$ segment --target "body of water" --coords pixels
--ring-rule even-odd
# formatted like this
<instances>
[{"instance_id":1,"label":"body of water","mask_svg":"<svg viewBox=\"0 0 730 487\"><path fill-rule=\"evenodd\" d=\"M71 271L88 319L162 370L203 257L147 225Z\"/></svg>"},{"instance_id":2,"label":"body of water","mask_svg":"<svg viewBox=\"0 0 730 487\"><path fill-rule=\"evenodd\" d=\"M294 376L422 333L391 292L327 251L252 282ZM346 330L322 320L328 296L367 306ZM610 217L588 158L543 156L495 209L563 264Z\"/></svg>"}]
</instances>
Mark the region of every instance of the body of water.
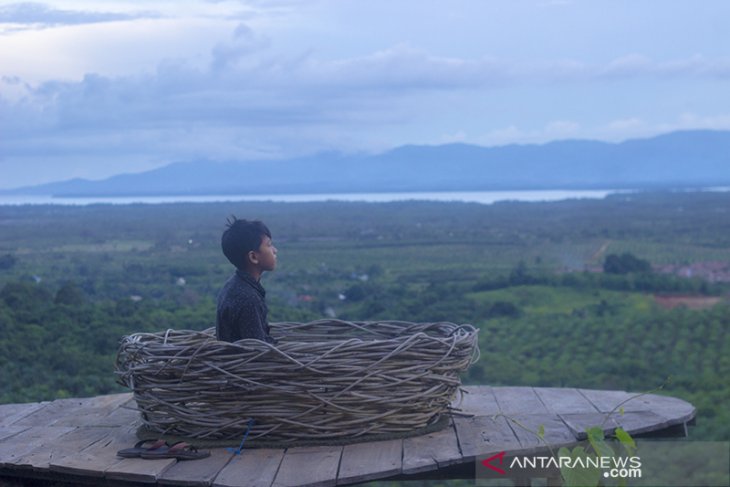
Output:
<instances>
[{"instance_id":1,"label":"body of water","mask_svg":"<svg viewBox=\"0 0 730 487\"><path fill-rule=\"evenodd\" d=\"M149 204L195 202L230 202L253 201L286 202L310 202L333 201L360 202L427 201L456 202L468 202L490 204L501 201L522 201L526 202L555 201L568 199L603 198L609 194L623 192L623 190L525 190L521 191L446 192L367 193L311 194L234 195L169 196L84 197L63 197L24 195L0 195L0 205L52 204L59 205L120 204L133 204L138 203Z\"/></svg>"}]
</instances>

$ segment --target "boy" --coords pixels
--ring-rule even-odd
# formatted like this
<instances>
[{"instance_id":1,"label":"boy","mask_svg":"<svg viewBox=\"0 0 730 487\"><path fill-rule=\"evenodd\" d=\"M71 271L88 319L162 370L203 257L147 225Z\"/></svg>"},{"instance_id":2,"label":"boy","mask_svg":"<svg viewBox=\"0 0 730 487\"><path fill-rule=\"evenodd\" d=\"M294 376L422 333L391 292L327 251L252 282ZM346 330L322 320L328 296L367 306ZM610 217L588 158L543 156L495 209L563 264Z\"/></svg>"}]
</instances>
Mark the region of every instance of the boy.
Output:
<instances>
[{"instance_id":1,"label":"boy","mask_svg":"<svg viewBox=\"0 0 730 487\"><path fill-rule=\"evenodd\" d=\"M251 338L272 343L276 341L271 337L267 317L268 310L265 300L265 291L259 282L263 272L275 270L277 250L272 243L270 230L260 221L249 221L233 217L227 221L227 228L222 235L221 244L223 253L236 268L235 274L225 283L218 296L216 330L218 340L233 342L243 339Z\"/></svg>"}]
</instances>

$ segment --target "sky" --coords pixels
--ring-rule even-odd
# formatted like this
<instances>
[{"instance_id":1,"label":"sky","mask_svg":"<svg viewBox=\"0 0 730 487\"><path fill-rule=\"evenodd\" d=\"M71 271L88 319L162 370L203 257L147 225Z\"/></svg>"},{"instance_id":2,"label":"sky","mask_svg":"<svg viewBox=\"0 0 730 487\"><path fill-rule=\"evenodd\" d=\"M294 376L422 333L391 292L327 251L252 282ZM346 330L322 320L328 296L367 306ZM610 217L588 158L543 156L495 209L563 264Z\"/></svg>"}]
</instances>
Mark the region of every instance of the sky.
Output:
<instances>
[{"instance_id":1,"label":"sky","mask_svg":"<svg viewBox=\"0 0 730 487\"><path fill-rule=\"evenodd\" d=\"M149 0L71 0L24 3L0 0L0 189L75 178L100 179L121 173L140 172L183 160L230 161L286 158L326 152L376 153L407 144L441 144L459 142L488 146L537 143L568 139L589 139L616 142L679 130L702 129L730 130L730 2L723 0Z\"/></svg>"}]
</instances>

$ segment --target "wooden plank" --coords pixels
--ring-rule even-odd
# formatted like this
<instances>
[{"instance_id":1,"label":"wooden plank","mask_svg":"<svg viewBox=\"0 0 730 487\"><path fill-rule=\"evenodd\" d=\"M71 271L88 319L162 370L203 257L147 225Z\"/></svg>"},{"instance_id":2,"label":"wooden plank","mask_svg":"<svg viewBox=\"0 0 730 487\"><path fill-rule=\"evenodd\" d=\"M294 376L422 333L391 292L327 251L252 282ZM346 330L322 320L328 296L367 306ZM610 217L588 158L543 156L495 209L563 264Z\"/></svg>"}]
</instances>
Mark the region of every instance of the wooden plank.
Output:
<instances>
[{"instance_id":1,"label":"wooden plank","mask_svg":"<svg viewBox=\"0 0 730 487\"><path fill-rule=\"evenodd\" d=\"M535 392L549 411L556 414L579 413L598 412L594 405L582 394L577 389L569 388L534 388Z\"/></svg>"},{"instance_id":2,"label":"wooden plank","mask_svg":"<svg viewBox=\"0 0 730 487\"><path fill-rule=\"evenodd\" d=\"M540 414L549 412L532 387L500 387L492 389L502 413L508 416L518 414Z\"/></svg>"},{"instance_id":3,"label":"wooden plank","mask_svg":"<svg viewBox=\"0 0 730 487\"><path fill-rule=\"evenodd\" d=\"M634 394L623 391L612 391L583 389L579 389L580 393L584 395L600 412L606 413L610 412L623 403L622 407L626 410L645 410L645 408L638 399L638 394Z\"/></svg>"},{"instance_id":4,"label":"wooden plank","mask_svg":"<svg viewBox=\"0 0 730 487\"><path fill-rule=\"evenodd\" d=\"M17 434L30 428L29 426L2 426L0 429L0 442L1 442Z\"/></svg>"},{"instance_id":5,"label":"wooden plank","mask_svg":"<svg viewBox=\"0 0 730 487\"><path fill-rule=\"evenodd\" d=\"M155 483L160 476L167 470L178 462L174 459L160 459L148 460L140 458L133 458L129 459L123 459L106 469L104 473L105 478L111 480L116 480L128 482Z\"/></svg>"},{"instance_id":6,"label":"wooden plank","mask_svg":"<svg viewBox=\"0 0 730 487\"><path fill-rule=\"evenodd\" d=\"M434 470L458 463L463 459L459 447L453 420L446 429L432 433L404 439L403 444L403 458L402 473L408 475L426 471Z\"/></svg>"},{"instance_id":7,"label":"wooden plank","mask_svg":"<svg viewBox=\"0 0 730 487\"><path fill-rule=\"evenodd\" d=\"M96 409L107 409L111 407L115 407L128 402L133 399L133 393L118 393L116 394L109 394L85 398L76 399L82 401L85 407Z\"/></svg>"},{"instance_id":8,"label":"wooden plank","mask_svg":"<svg viewBox=\"0 0 730 487\"><path fill-rule=\"evenodd\" d=\"M338 484L349 484L363 482L368 480L384 478L395 475L401 472L403 452L403 440L388 440L363 443L357 443L344 446L342 453L337 481Z\"/></svg>"},{"instance_id":9,"label":"wooden plank","mask_svg":"<svg viewBox=\"0 0 730 487\"><path fill-rule=\"evenodd\" d=\"M654 431L660 431L679 423L671 421L662 415L646 410L648 411L627 411L623 414L617 413L610 414L610 418L608 413L598 413L586 414L574 413L561 416L571 430L578 435L579 439L586 439L585 428L603 425L604 435L613 437L615 429L619 426L632 435L648 433Z\"/></svg>"},{"instance_id":10,"label":"wooden plank","mask_svg":"<svg viewBox=\"0 0 730 487\"><path fill-rule=\"evenodd\" d=\"M41 402L39 403L11 404L0 405L0 426L9 426L51 403L49 402Z\"/></svg>"},{"instance_id":11,"label":"wooden plank","mask_svg":"<svg viewBox=\"0 0 730 487\"><path fill-rule=\"evenodd\" d=\"M94 398L78 399L62 399L56 400L48 404L29 415L14 423L17 425L42 425L51 426L55 425L58 421L67 417L73 417L78 415L80 410L84 409L87 404L91 402Z\"/></svg>"},{"instance_id":12,"label":"wooden plank","mask_svg":"<svg viewBox=\"0 0 730 487\"><path fill-rule=\"evenodd\" d=\"M109 433L109 428L98 428L89 427L85 428L76 428L69 432L47 442L35 449L15 460L14 464L14 468L29 468L38 471L43 471L48 470L52 459L59 459L76 453L94 444L107 437Z\"/></svg>"},{"instance_id":13,"label":"wooden plank","mask_svg":"<svg viewBox=\"0 0 730 487\"><path fill-rule=\"evenodd\" d=\"M50 470L62 473L91 478L107 477L111 479L124 480L135 482L155 482L160 475L168 468L175 464L175 459L147 460L134 458L130 459L123 459L117 456L117 451L133 446L138 440L135 434L136 427L129 427L120 429L112 428L112 433L101 441L73 455L57 459L53 457L49 466Z\"/></svg>"},{"instance_id":14,"label":"wooden plank","mask_svg":"<svg viewBox=\"0 0 730 487\"><path fill-rule=\"evenodd\" d=\"M575 413L561 414L559 416L577 439L582 440L587 438L586 429L594 427L601 427L605 434L613 434L614 430L619 426L613 419L606 414L602 413Z\"/></svg>"},{"instance_id":15,"label":"wooden plank","mask_svg":"<svg viewBox=\"0 0 730 487\"><path fill-rule=\"evenodd\" d=\"M211 456L206 458L192 461L179 461L163 473L158 479L159 484L186 486L209 486L223 468L233 457L232 453L223 448L210 449Z\"/></svg>"},{"instance_id":16,"label":"wooden plank","mask_svg":"<svg viewBox=\"0 0 730 487\"><path fill-rule=\"evenodd\" d=\"M0 467L12 467L17 460L31 451L74 429L71 427L38 426L36 427L31 427L9 438L0 444Z\"/></svg>"},{"instance_id":17,"label":"wooden plank","mask_svg":"<svg viewBox=\"0 0 730 487\"><path fill-rule=\"evenodd\" d=\"M116 394L96 397L82 403L76 410L74 414L63 417L53 424L60 426L66 425L73 426L96 426L102 423L103 420L123 404L129 401L131 394Z\"/></svg>"},{"instance_id":18,"label":"wooden plank","mask_svg":"<svg viewBox=\"0 0 730 487\"><path fill-rule=\"evenodd\" d=\"M645 408L667 419L671 425L676 424L686 423L692 420L696 415L696 408L688 402L678 398L666 396L662 396L653 394L643 395L639 400Z\"/></svg>"},{"instance_id":19,"label":"wooden plank","mask_svg":"<svg viewBox=\"0 0 730 487\"><path fill-rule=\"evenodd\" d=\"M581 389L580 392L598 409L607 414L611 411L616 411L611 415L614 427L620 425L631 433L636 434L665 429L674 425L686 423L696 416L696 409L688 402L672 397L660 396L652 394L629 393L622 391L610 391ZM623 409L624 415L620 414Z\"/></svg>"},{"instance_id":20,"label":"wooden plank","mask_svg":"<svg viewBox=\"0 0 730 487\"><path fill-rule=\"evenodd\" d=\"M560 447L574 444L578 441L575 435L557 415L553 414L517 414L508 418L511 427L519 441L521 446L526 452L531 453L542 451L556 450ZM544 430L544 437L540 439L539 432L542 426Z\"/></svg>"},{"instance_id":21,"label":"wooden plank","mask_svg":"<svg viewBox=\"0 0 730 487\"><path fill-rule=\"evenodd\" d=\"M495 397L492 386L471 386L464 388L464 393L460 402L455 402L452 407L457 412L463 414L485 416L499 413L500 409Z\"/></svg>"},{"instance_id":22,"label":"wooden plank","mask_svg":"<svg viewBox=\"0 0 730 487\"><path fill-rule=\"evenodd\" d=\"M136 427L131 426L120 431L120 433L109 438L107 442L99 448L90 448L83 451L97 455L96 461L100 461L93 468L103 469L104 477L111 480L118 480L130 482L136 482L153 483L167 470L178 461L174 459L157 459L151 460L139 458L121 458L115 455L119 449L132 447L138 440L136 436ZM101 450L102 456L98 455L97 450Z\"/></svg>"},{"instance_id":23,"label":"wooden plank","mask_svg":"<svg viewBox=\"0 0 730 487\"><path fill-rule=\"evenodd\" d=\"M630 433L637 434L661 430L674 425L686 423L694 418L697 412L694 406L686 401L673 397L661 396L654 394L631 393L619 391L602 391L586 389L581 389L581 393L587 397L598 409L606 413L616 410L612 415L612 419Z\"/></svg>"},{"instance_id":24,"label":"wooden plank","mask_svg":"<svg viewBox=\"0 0 730 487\"><path fill-rule=\"evenodd\" d=\"M98 443L75 454L61 458L52 458L49 466L50 470L65 474L98 478L103 477L107 469L121 460L116 454L118 450L133 446L138 440L135 434L136 428L128 426L124 428L110 429L110 434Z\"/></svg>"},{"instance_id":25,"label":"wooden plank","mask_svg":"<svg viewBox=\"0 0 730 487\"><path fill-rule=\"evenodd\" d=\"M665 429L675 423L670 422L667 418L652 411L628 411L622 415L614 414L612 417L616 423L620 425L623 429L632 435L642 434L643 433Z\"/></svg>"},{"instance_id":26,"label":"wooden plank","mask_svg":"<svg viewBox=\"0 0 730 487\"><path fill-rule=\"evenodd\" d=\"M234 456L220 472L213 482L213 487L267 487L271 486L278 471L284 455L285 449L246 449L239 455Z\"/></svg>"},{"instance_id":27,"label":"wooden plank","mask_svg":"<svg viewBox=\"0 0 730 487\"><path fill-rule=\"evenodd\" d=\"M286 451L274 481L273 486L296 486L300 487L309 486L332 486L336 484L337 474L343 447L318 446L320 447L305 447L291 448Z\"/></svg>"},{"instance_id":28,"label":"wooden plank","mask_svg":"<svg viewBox=\"0 0 730 487\"><path fill-rule=\"evenodd\" d=\"M503 416L480 416L471 418L455 417L454 422L464 463L474 461L478 456L496 453L503 451L520 450L521 446L519 441Z\"/></svg>"},{"instance_id":29,"label":"wooden plank","mask_svg":"<svg viewBox=\"0 0 730 487\"><path fill-rule=\"evenodd\" d=\"M118 407L105 416L98 419L98 425L112 427L122 427L135 424L140 425L141 423L141 416L139 412L136 408L136 404L133 400L129 400Z\"/></svg>"}]
</instances>

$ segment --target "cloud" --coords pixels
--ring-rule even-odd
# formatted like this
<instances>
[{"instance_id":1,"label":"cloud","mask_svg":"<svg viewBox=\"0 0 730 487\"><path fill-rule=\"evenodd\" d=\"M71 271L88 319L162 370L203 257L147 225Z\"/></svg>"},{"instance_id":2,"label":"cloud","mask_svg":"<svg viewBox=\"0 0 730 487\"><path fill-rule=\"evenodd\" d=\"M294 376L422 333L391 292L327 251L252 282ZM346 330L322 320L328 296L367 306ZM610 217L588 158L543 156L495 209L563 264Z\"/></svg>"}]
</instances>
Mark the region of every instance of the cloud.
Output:
<instances>
[{"instance_id":1,"label":"cloud","mask_svg":"<svg viewBox=\"0 0 730 487\"><path fill-rule=\"evenodd\" d=\"M576 139L598 140L617 142L632 138L643 138L680 130L730 130L730 113L705 116L689 113L682 113L673 120L657 122L652 122L639 117L632 117L610 120L604 123L591 126L571 121L561 120L550 121L543 126L535 129L525 129L512 125L493 130L475 139L461 139L466 142L490 146L495 145L504 145L516 143L545 143L553 140Z\"/></svg>"},{"instance_id":2,"label":"cloud","mask_svg":"<svg viewBox=\"0 0 730 487\"><path fill-rule=\"evenodd\" d=\"M677 124L678 129L691 129L700 128L714 130L730 130L730 114L719 114L708 116L703 116L690 113L683 113L680 117Z\"/></svg>"},{"instance_id":3,"label":"cloud","mask_svg":"<svg viewBox=\"0 0 730 487\"><path fill-rule=\"evenodd\" d=\"M725 78L730 77L730 59L707 59L700 55L696 55L688 58L657 62L638 54L632 54L615 59L603 67L593 70L599 78L621 78L642 76L661 77L694 77Z\"/></svg>"},{"instance_id":4,"label":"cloud","mask_svg":"<svg viewBox=\"0 0 730 487\"><path fill-rule=\"evenodd\" d=\"M556 120L548 123L544 130L546 136L551 139L562 139L575 136L580 133L580 125L574 121L562 120Z\"/></svg>"},{"instance_id":5,"label":"cloud","mask_svg":"<svg viewBox=\"0 0 730 487\"><path fill-rule=\"evenodd\" d=\"M192 27L192 21L175 19L164 44L178 47L183 40L199 44L199 55L178 58L175 52L144 72L135 65L123 74L88 73L79 79L62 81L55 79L31 83L9 70L20 63L6 63L0 81L0 131L3 135L1 156L5 161L50 160L97 160L99 165L147 160L156 163L194 158L223 159L288 156L329 149L358 150L413 142L460 141L490 145L542 142L564 138L595 138L610 140L659 133L662 127L643 112L599 114L589 122L582 118L583 113L604 110L599 99L612 80L650 80L652 89L678 79L718 81L730 74L728 59L696 56L658 61L635 53L601 64L561 58L538 61L504 59L493 56L440 55L405 42L355 55L325 53L303 46L298 50L280 50L255 22L220 21L231 8L225 1L216 20ZM125 44L105 44L88 56L107 56L118 66L120 59L107 53L118 50L136 59L145 54L139 48L167 19L48 30L33 52L42 52L55 39L64 38L70 60L104 29L107 42L112 31L125 40L134 39L134 50ZM34 24L107 22L134 14L95 13L53 9L40 4L16 4L0 9L0 21ZM664 124L663 128L730 127L721 105L716 116L692 115ZM95 30L86 38L78 33ZM134 27L135 35L124 37Z\"/></svg>"},{"instance_id":6,"label":"cloud","mask_svg":"<svg viewBox=\"0 0 730 487\"><path fill-rule=\"evenodd\" d=\"M160 64L155 72L130 76L106 76L90 74L77 82L49 81L32 88L17 77L5 76L1 82L21 94L12 102L7 93L0 95L5 113L9 114L0 125L5 133L18 137L36 132L53 131L98 133L155 128L159 130L200 129L204 127L236 127L243 128L321 126L334 127L343 123L359 125L399 123L412 115L398 109L420 93L500 90L515 84L539 85L553 75L586 83L591 76L634 76L640 73L663 73L670 65L675 73L685 69L694 74L699 72L714 73L709 60L695 59L691 62L655 63L641 56L619 59L603 67L564 62L528 67L486 59L470 59L436 56L406 45L399 45L364 56L344 59L325 60L304 52L300 56L280 57L267 52L269 43L244 24L240 24L227 42L217 44L212 50L208 68L192 68L183 62L167 61ZM525 141L577 136L583 133L576 121L555 119L538 131L524 132L513 126L493 131L480 139L493 143L516 140ZM616 123L604 129L607 134L637 129Z\"/></svg>"},{"instance_id":7,"label":"cloud","mask_svg":"<svg viewBox=\"0 0 730 487\"><path fill-rule=\"evenodd\" d=\"M616 134L635 133L638 131L645 131L650 129L647 122L637 117L631 117L633 118L620 119L611 121L602 128L607 134Z\"/></svg>"},{"instance_id":8,"label":"cloud","mask_svg":"<svg viewBox=\"0 0 730 487\"><path fill-rule=\"evenodd\" d=\"M672 120L658 121L650 121L637 116L613 120L601 126L595 128L592 133L595 138L618 141L636 137L648 137L668 132L684 130L730 130L730 114L699 115L694 113L686 112L680 114Z\"/></svg>"},{"instance_id":9,"label":"cloud","mask_svg":"<svg viewBox=\"0 0 730 487\"><path fill-rule=\"evenodd\" d=\"M454 133L442 134L437 143L443 144L458 143L463 143L468 141L468 135L463 131L458 131Z\"/></svg>"},{"instance_id":10,"label":"cloud","mask_svg":"<svg viewBox=\"0 0 730 487\"><path fill-rule=\"evenodd\" d=\"M166 61L159 64L156 72L126 76L107 76L89 74L77 82L48 81L33 88L16 76L4 76L1 82L23 97L15 104L7 93L0 94L17 119L30 121L33 113L40 113L58 127L81 127L117 129L129 126L199 125L203 123L235 126L318 123L336 123L357 116L355 112L383 109L383 113L422 93L477 91L486 93L517 85L539 86L557 78L583 84L604 77L629 77L666 73L696 75L704 72L712 77L724 72L724 62L696 58L659 64L638 56L617 59L605 66L592 66L580 63L563 61L529 66L503 62L493 59L473 59L437 56L403 44L360 57L330 60L319 58L308 52L287 56L268 53L269 42L244 24L239 24L229 41L216 44L212 50L208 67L196 68L179 61ZM546 128L547 133L570 135L578 129L573 121L556 121ZM5 129L13 132L17 130L14 123ZM495 131L497 139L506 135Z\"/></svg>"},{"instance_id":11,"label":"cloud","mask_svg":"<svg viewBox=\"0 0 730 487\"><path fill-rule=\"evenodd\" d=\"M513 143L521 143L532 142L536 136L536 133L529 133L520 129L514 125L509 125L509 126L493 130L477 139L474 143L490 146L496 146L505 145Z\"/></svg>"},{"instance_id":12,"label":"cloud","mask_svg":"<svg viewBox=\"0 0 730 487\"><path fill-rule=\"evenodd\" d=\"M546 0L548 1L544 1L541 5L547 7L564 7L573 4L573 0Z\"/></svg>"},{"instance_id":13,"label":"cloud","mask_svg":"<svg viewBox=\"0 0 730 487\"><path fill-rule=\"evenodd\" d=\"M406 44L401 44L365 56L331 61L314 61L302 67L301 74L314 83L339 86L348 85L355 88L418 89L444 89L476 87L503 83L514 76L509 65L490 59L470 59L432 55L425 51L411 47Z\"/></svg>"},{"instance_id":14,"label":"cloud","mask_svg":"<svg viewBox=\"0 0 730 487\"><path fill-rule=\"evenodd\" d=\"M32 87L17 78L6 77L5 83L22 92L22 97L11 101L5 94L4 111L10 115L0 122L4 133L14 137L58 131L73 137L107 132L114 133L144 129L173 130L197 130L210 127L252 129L312 126L333 127L344 124L354 127L402 122L403 112L399 110L409 95L424 91L456 89L481 85L487 82L495 69L489 61L469 61L429 56L423 52L401 46L360 58L325 61L307 55L284 58L259 54L266 49L266 42L259 39L250 28L242 24L236 30L230 42L219 44L213 49L209 69L191 67L182 62L167 61L160 64L155 72L130 76L107 76L88 74L79 81L51 81Z\"/></svg>"},{"instance_id":15,"label":"cloud","mask_svg":"<svg viewBox=\"0 0 730 487\"><path fill-rule=\"evenodd\" d=\"M131 13L87 11L56 9L42 3L26 2L6 5L0 7L0 23L27 25L36 27L41 26L75 25L136 19L141 18L158 18L160 14L153 12L143 12Z\"/></svg>"},{"instance_id":16,"label":"cloud","mask_svg":"<svg viewBox=\"0 0 730 487\"><path fill-rule=\"evenodd\" d=\"M728 77L730 73L730 59L707 59L700 56L690 58L658 62L643 56L633 55L618 58L605 64L588 63L572 60L558 60L520 63L485 57L480 59L437 56L405 44L401 44L365 56L325 61L308 58L306 62L290 66L299 81L326 85L349 86L354 88L383 87L390 89L423 89L427 90L487 88L500 87L515 83L532 85L557 82L569 82L584 83L609 79L624 79L647 78L659 81L683 77L715 79Z\"/></svg>"},{"instance_id":17,"label":"cloud","mask_svg":"<svg viewBox=\"0 0 730 487\"><path fill-rule=\"evenodd\" d=\"M211 67L212 71L217 72L227 68L240 59L246 56L266 48L270 43L267 39L256 36L253 30L245 24L241 23L235 30L231 41L217 44L212 51L212 58Z\"/></svg>"}]
</instances>

